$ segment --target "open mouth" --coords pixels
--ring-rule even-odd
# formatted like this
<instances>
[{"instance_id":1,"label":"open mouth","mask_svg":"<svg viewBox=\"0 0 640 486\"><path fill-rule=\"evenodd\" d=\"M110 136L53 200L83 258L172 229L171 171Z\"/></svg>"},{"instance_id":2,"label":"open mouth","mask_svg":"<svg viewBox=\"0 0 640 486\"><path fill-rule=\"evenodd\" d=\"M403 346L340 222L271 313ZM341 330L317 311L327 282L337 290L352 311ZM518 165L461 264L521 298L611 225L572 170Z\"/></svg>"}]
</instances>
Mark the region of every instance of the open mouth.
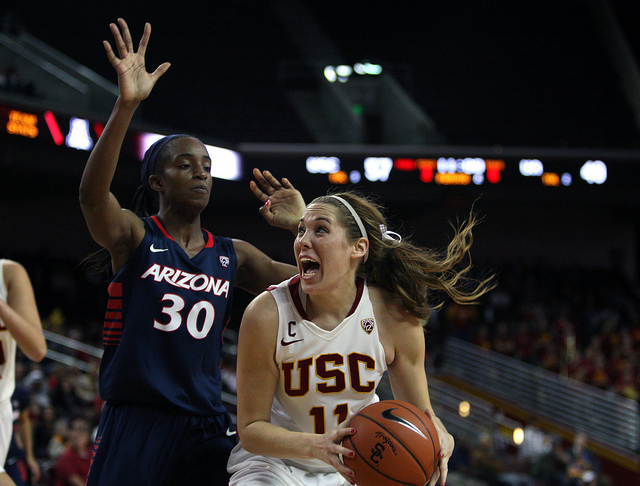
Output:
<instances>
[{"instance_id":1,"label":"open mouth","mask_svg":"<svg viewBox=\"0 0 640 486\"><path fill-rule=\"evenodd\" d=\"M302 268L302 272L304 276L309 276L314 275L318 272L320 267L319 263L312 259L307 257L303 257L305 258L300 259L300 265Z\"/></svg>"}]
</instances>

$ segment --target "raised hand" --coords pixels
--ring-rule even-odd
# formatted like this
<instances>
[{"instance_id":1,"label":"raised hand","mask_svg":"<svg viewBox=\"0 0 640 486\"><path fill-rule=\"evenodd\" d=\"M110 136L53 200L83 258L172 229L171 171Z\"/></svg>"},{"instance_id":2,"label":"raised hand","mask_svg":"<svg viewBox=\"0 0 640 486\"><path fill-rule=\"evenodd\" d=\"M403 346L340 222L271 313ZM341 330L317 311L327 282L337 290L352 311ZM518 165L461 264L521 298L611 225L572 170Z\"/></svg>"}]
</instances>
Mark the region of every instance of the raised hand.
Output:
<instances>
[{"instance_id":1,"label":"raised hand","mask_svg":"<svg viewBox=\"0 0 640 486\"><path fill-rule=\"evenodd\" d=\"M261 172L259 169L254 169L253 174L261 187L254 181L250 181L250 188L256 197L264 204L260 209L260 212L270 225L290 230L295 234L297 230L298 223L304 212L306 206L303 198L300 192L294 188L290 181L286 177L279 181L267 170Z\"/></svg>"},{"instance_id":2,"label":"raised hand","mask_svg":"<svg viewBox=\"0 0 640 486\"><path fill-rule=\"evenodd\" d=\"M117 72L120 95L121 100L127 102L140 102L148 97L157 81L170 67L170 63L166 62L162 64L152 73L147 72L145 64L145 55L151 31L151 25L146 22L143 35L139 43L137 53L134 49L133 42L127 23L120 17L117 25L114 23L110 24L110 29L114 36L115 45L118 52L117 57L108 41L102 41L110 62Z\"/></svg>"}]
</instances>

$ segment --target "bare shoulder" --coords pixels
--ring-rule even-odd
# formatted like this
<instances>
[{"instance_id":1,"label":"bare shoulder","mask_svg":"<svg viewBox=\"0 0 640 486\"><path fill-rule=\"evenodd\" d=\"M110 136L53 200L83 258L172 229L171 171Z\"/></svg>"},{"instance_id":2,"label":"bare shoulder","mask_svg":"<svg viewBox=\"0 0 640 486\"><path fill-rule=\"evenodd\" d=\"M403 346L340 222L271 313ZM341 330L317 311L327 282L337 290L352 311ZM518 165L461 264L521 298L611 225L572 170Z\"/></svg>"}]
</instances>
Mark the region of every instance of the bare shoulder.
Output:
<instances>
[{"instance_id":1,"label":"bare shoulder","mask_svg":"<svg viewBox=\"0 0 640 486\"><path fill-rule=\"evenodd\" d=\"M8 286L12 282L14 282L18 279L28 279L28 275L26 270L24 266L18 262L9 259L5 259L3 263L3 267L4 279Z\"/></svg>"},{"instance_id":2,"label":"bare shoulder","mask_svg":"<svg viewBox=\"0 0 640 486\"><path fill-rule=\"evenodd\" d=\"M397 297L385 290L377 287L369 287L369 292L379 330L380 339L384 348L388 366L395 365L398 361L402 361L409 357L415 360L424 355L424 336L423 321L418 317L408 311Z\"/></svg>"},{"instance_id":3,"label":"bare shoulder","mask_svg":"<svg viewBox=\"0 0 640 486\"><path fill-rule=\"evenodd\" d=\"M277 316L277 306L274 298L270 291L265 291L261 293L250 302L245 311L245 314L254 315L261 315L265 317L269 317L274 314Z\"/></svg>"},{"instance_id":4,"label":"bare shoulder","mask_svg":"<svg viewBox=\"0 0 640 486\"><path fill-rule=\"evenodd\" d=\"M374 286L369 286L369 294L377 319L386 322L396 325L404 324L409 326L416 325L420 325L420 319L411 313L403 306L401 301L394 295L388 291L382 288Z\"/></svg>"},{"instance_id":5,"label":"bare shoulder","mask_svg":"<svg viewBox=\"0 0 640 486\"><path fill-rule=\"evenodd\" d=\"M24 266L18 262L13 260L8 259L4 259L3 264L3 269L6 271L12 272L19 271L25 271Z\"/></svg>"},{"instance_id":6,"label":"bare shoulder","mask_svg":"<svg viewBox=\"0 0 640 486\"><path fill-rule=\"evenodd\" d=\"M239 330L239 360L245 366L249 363L266 362L270 362L268 357L273 355L275 351L276 342L278 331L278 312L276 302L270 292L266 291L257 296L247 307L243 315Z\"/></svg>"},{"instance_id":7,"label":"bare shoulder","mask_svg":"<svg viewBox=\"0 0 640 486\"><path fill-rule=\"evenodd\" d=\"M30 277L24 266L20 263L12 260L6 259L3 263L2 274L9 298L15 306L17 303L15 299L33 301L35 297Z\"/></svg>"},{"instance_id":8,"label":"bare shoulder","mask_svg":"<svg viewBox=\"0 0 640 486\"><path fill-rule=\"evenodd\" d=\"M253 252L258 250L251 244L243 240L232 238L232 242L237 256L239 267L248 258L250 258Z\"/></svg>"},{"instance_id":9,"label":"bare shoulder","mask_svg":"<svg viewBox=\"0 0 640 486\"><path fill-rule=\"evenodd\" d=\"M269 333L273 330L277 329L278 317L278 309L274 298L269 291L264 291L249 303L243 315L240 327L241 332L262 333Z\"/></svg>"}]
</instances>

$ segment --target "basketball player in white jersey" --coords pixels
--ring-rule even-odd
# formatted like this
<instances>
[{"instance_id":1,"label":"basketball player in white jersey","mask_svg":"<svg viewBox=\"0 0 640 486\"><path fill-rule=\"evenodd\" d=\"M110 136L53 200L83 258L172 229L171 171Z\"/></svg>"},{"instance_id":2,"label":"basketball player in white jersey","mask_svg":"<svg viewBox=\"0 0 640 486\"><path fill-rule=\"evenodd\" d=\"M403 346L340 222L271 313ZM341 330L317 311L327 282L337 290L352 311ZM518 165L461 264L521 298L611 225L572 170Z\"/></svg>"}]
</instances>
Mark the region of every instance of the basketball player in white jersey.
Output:
<instances>
[{"instance_id":1,"label":"basketball player in white jersey","mask_svg":"<svg viewBox=\"0 0 640 486\"><path fill-rule=\"evenodd\" d=\"M453 451L454 441L434 412L430 401L424 362L425 346L423 323L430 311L426 291L443 290L458 303L470 303L493 287L492 280L481 281L469 292L461 287L470 283L464 276L469 269L455 270L470 248L473 217L458 231L443 257L413 245L387 229L383 214L374 203L351 192L317 198L309 205L300 221L294 247L299 274L258 296L246 309L240 328L237 374L238 392L238 431L241 441L230 456L231 486L243 485L336 486L357 482L358 478L340 461L340 455L353 455L352 451L340 445L342 438L355 432L344 425L360 409L378 400L375 390L384 371L388 370L394 398L414 404L429 413L437 427L441 449L440 465L429 484L446 481L448 460ZM267 195L275 190L262 180Z\"/></svg>"},{"instance_id":2,"label":"basketball player in white jersey","mask_svg":"<svg viewBox=\"0 0 640 486\"><path fill-rule=\"evenodd\" d=\"M15 368L16 350L18 345L27 358L39 362L46 356L47 348L37 307L32 286L28 274L22 265L14 261L0 258L0 486L15 485L3 468L5 462L13 431L13 415L11 399L15 386Z\"/></svg>"}]
</instances>

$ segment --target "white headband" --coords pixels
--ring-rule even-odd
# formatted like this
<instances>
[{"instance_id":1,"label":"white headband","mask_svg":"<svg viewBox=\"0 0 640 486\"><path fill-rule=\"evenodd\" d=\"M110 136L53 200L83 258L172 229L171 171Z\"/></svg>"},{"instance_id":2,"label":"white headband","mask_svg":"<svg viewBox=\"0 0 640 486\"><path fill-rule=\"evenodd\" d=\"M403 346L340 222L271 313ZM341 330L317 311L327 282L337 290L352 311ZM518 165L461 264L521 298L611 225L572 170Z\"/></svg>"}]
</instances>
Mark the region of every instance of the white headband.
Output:
<instances>
[{"instance_id":1,"label":"white headband","mask_svg":"<svg viewBox=\"0 0 640 486\"><path fill-rule=\"evenodd\" d=\"M334 198L340 201L349 211L353 217L357 224L360 230L362 238L368 238L368 237L362 221L361 219L355 210L346 200L339 196L331 195L330 197ZM366 254L365 254L363 262L366 262L368 255L368 249Z\"/></svg>"}]
</instances>

